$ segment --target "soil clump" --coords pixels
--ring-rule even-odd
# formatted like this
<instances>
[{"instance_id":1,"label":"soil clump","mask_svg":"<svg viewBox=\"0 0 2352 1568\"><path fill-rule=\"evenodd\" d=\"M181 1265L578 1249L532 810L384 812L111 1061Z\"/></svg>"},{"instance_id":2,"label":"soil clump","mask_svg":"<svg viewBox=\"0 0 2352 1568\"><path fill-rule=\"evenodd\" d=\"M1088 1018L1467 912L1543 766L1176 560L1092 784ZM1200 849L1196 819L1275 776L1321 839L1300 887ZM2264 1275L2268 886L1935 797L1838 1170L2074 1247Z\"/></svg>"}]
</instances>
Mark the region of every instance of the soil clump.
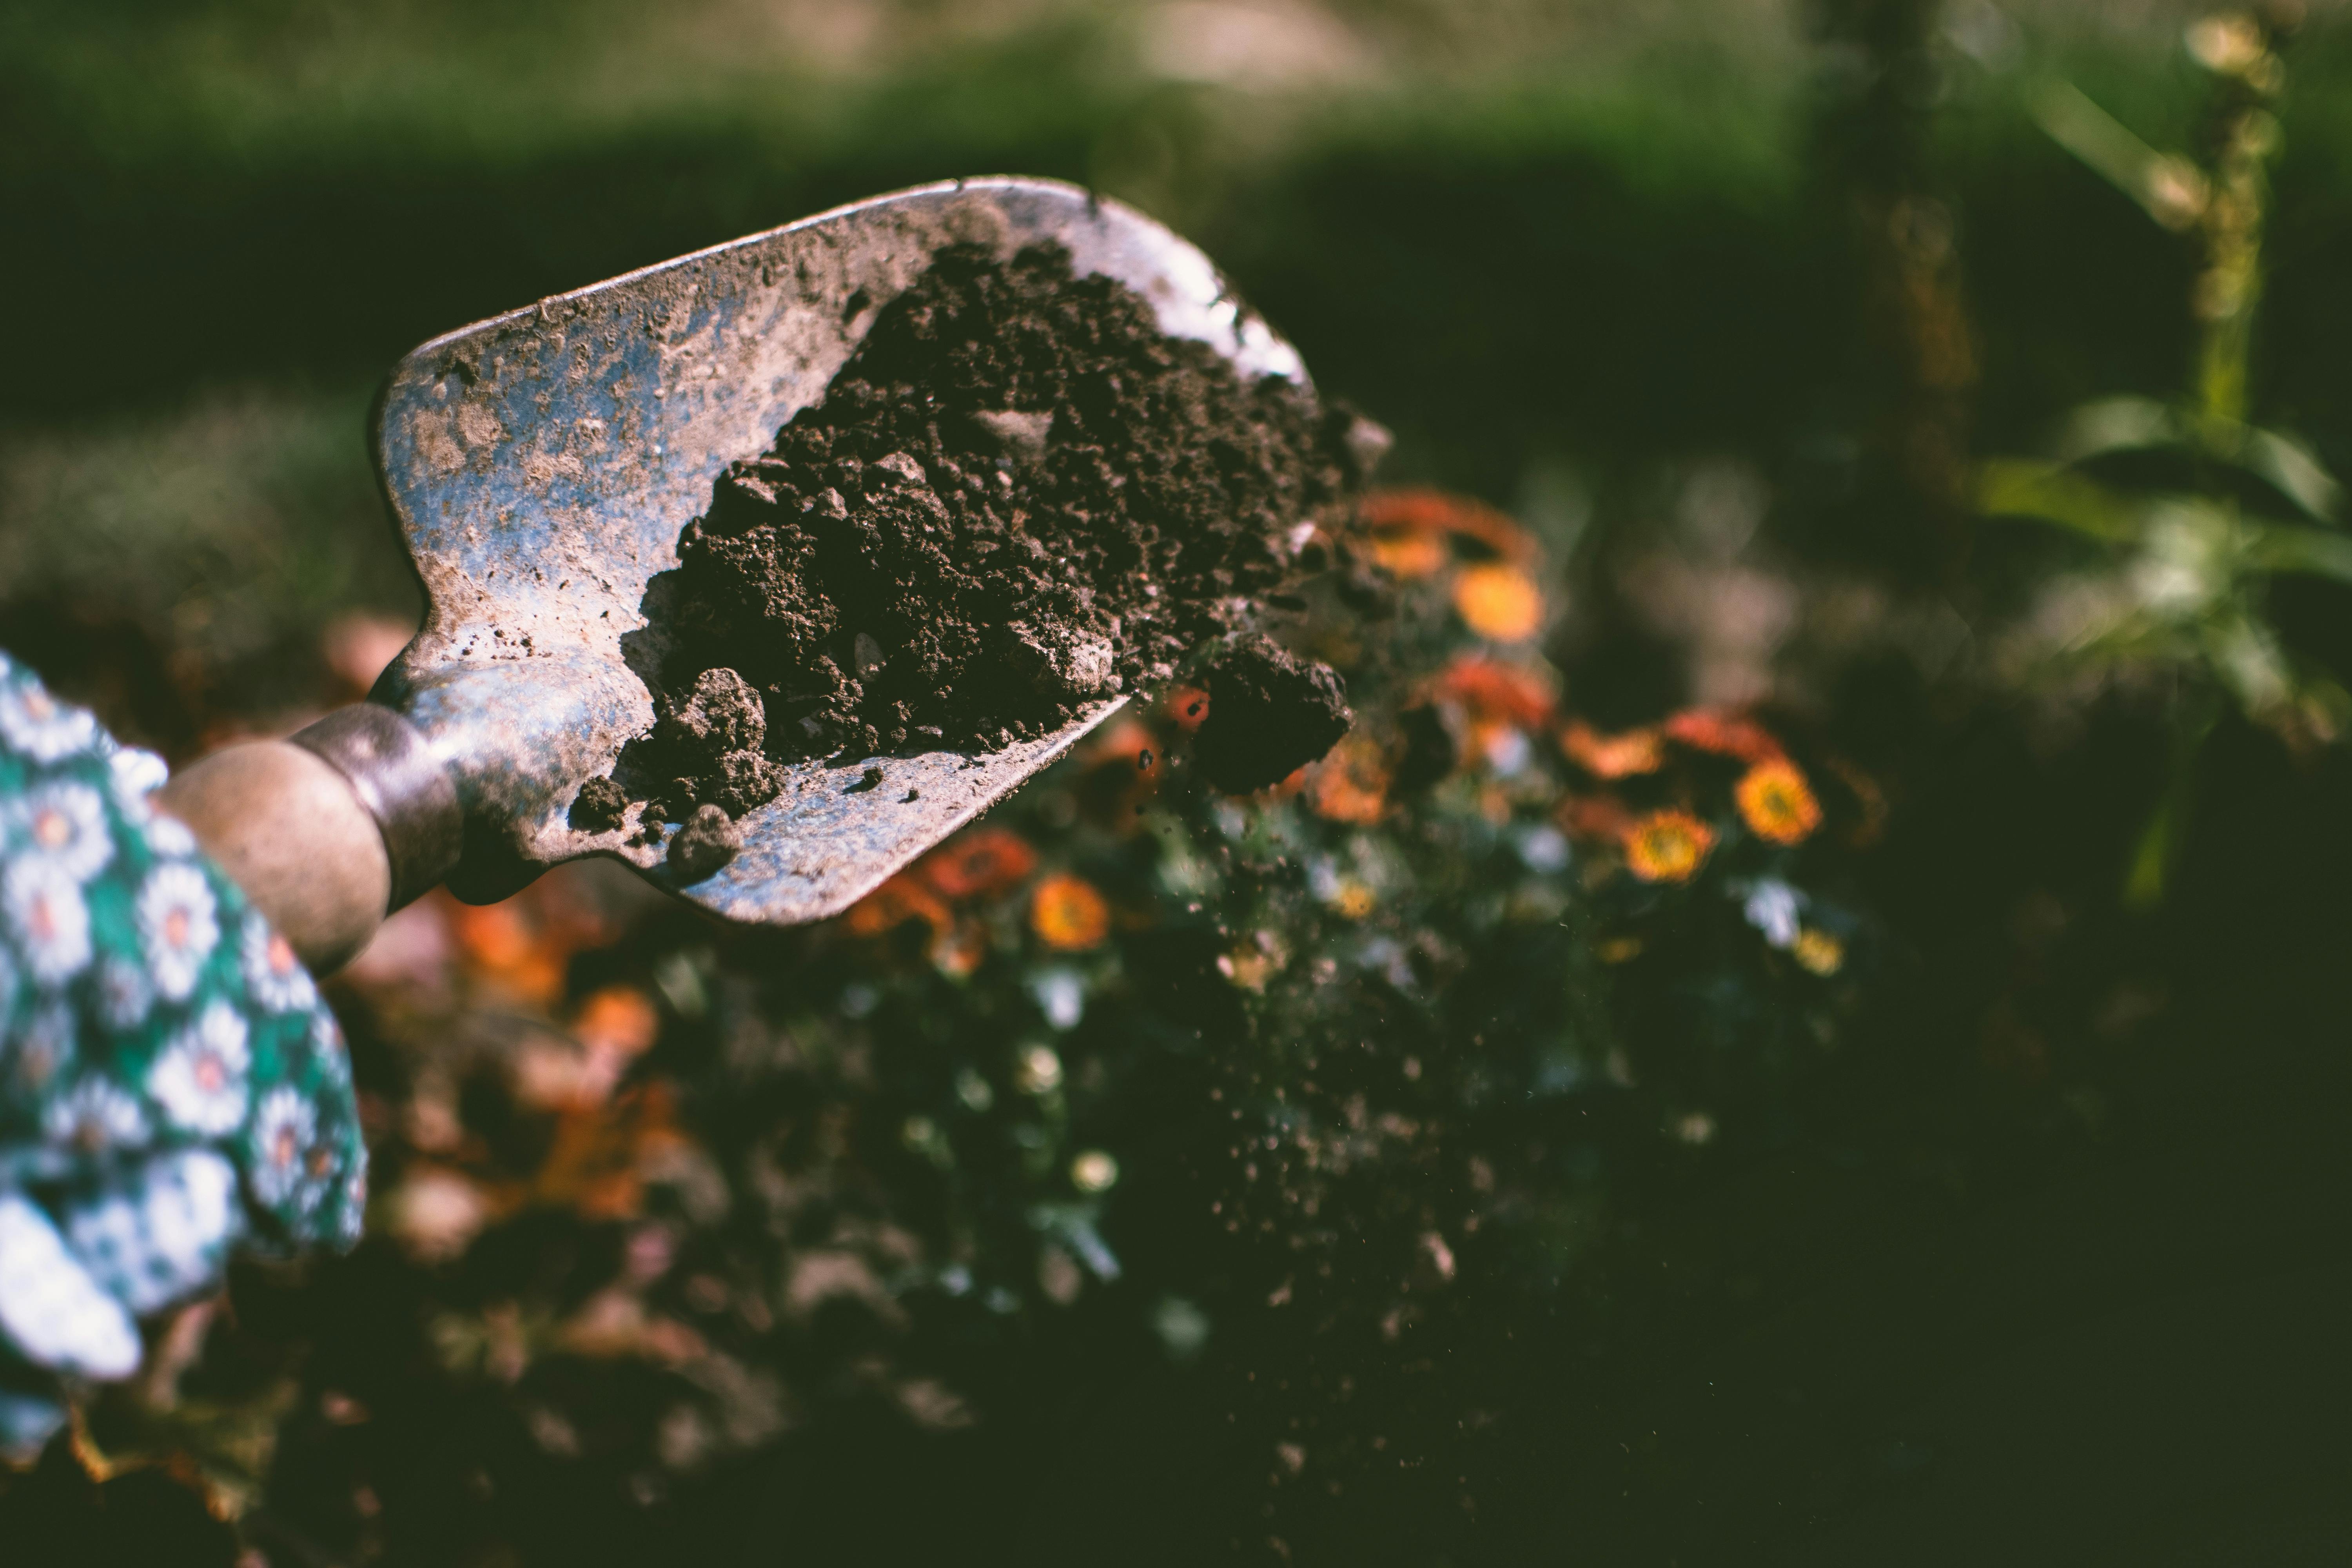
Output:
<instances>
[{"instance_id":1,"label":"soil clump","mask_svg":"<svg viewBox=\"0 0 2352 1568\"><path fill-rule=\"evenodd\" d=\"M706 804L738 817L782 789L781 762L935 749L988 751L1050 731L1090 701L1169 681L1193 649L1248 622L1251 605L1283 588L1317 531L1340 537L1378 445L1355 416L1277 376L1246 380L1208 344L1163 335L1148 300L1110 278L1076 276L1061 247L1033 247L1003 262L976 246L941 249L922 279L888 303L823 398L784 426L769 452L731 463L717 481L709 510L682 532L679 566L646 606L670 636L656 727L625 754L622 774L676 821ZM583 794L576 826L612 819L613 802ZM1241 739L1254 696L1236 696L1235 759L1258 757Z\"/></svg>"},{"instance_id":2,"label":"soil clump","mask_svg":"<svg viewBox=\"0 0 2352 1568\"><path fill-rule=\"evenodd\" d=\"M1240 639L1207 674L1208 711L1194 737L1193 761L1212 785L1229 794L1249 793L1279 783L1297 769L1323 756L1348 731L1353 720L1339 676L1324 665L1304 661L1265 637L1254 635Z\"/></svg>"}]
</instances>

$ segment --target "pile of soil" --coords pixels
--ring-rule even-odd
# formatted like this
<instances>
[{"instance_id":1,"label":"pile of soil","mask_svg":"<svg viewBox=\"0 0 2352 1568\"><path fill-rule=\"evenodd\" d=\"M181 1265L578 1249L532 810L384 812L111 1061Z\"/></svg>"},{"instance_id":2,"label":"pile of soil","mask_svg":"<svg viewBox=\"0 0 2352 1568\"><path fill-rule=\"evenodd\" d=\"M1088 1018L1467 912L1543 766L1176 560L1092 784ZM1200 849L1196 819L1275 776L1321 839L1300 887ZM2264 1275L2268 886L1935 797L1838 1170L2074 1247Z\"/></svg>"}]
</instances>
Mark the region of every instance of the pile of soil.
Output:
<instances>
[{"instance_id":1,"label":"pile of soil","mask_svg":"<svg viewBox=\"0 0 2352 1568\"><path fill-rule=\"evenodd\" d=\"M924 277L887 306L821 402L793 418L766 454L732 463L717 482L709 510L683 531L679 569L646 604L672 637L658 727L633 747L623 769L675 817L707 804L737 816L777 794L782 761L915 750L990 751L1057 728L1087 702L1169 680L1192 649L1247 622L1250 605L1282 587L1318 525L1337 538L1365 477L1360 421L1279 376L1247 381L1207 344L1163 335L1146 300L1113 279L1075 276L1066 250L1038 246L1002 262L980 247L939 251ZM625 810L625 790L582 797L590 826Z\"/></svg>"}]
</instances>

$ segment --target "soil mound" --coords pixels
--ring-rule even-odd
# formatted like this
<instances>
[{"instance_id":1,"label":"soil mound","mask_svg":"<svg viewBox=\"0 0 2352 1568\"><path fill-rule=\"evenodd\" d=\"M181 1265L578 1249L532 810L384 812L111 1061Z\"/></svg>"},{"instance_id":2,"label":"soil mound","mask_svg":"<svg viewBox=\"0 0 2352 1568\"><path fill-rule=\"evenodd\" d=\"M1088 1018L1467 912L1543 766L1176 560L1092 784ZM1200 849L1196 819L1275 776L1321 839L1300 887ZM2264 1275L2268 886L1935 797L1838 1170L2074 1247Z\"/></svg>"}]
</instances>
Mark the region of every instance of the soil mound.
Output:
<instances>
[{"instance_id":1,"label":"soil mound","mask_svg":"<svg viewBox=\"0 0 2352 1568\"><path fill-rule=\"evenodd\" d=\"M674 817L711 804L735 816L777 794L782 760L932 749L991 750L1058 727L1086 702L1169 679L1190 650L1238 624L1250 602L1281 586L1318 522L1338 529L1364 478L1350 437L1355 416L1276 376L1248 382L1206 344L1163 335L1146 300L1112 279L1075 276L1066 250L1033 247L1003 262L977 247L940 250L924 277L887 306L821 402L793 417L768 453L732 463L717 482L709 511L686 528L662 615L673 637L659 723L627 761Z\"/></svg>"}]
</instances>

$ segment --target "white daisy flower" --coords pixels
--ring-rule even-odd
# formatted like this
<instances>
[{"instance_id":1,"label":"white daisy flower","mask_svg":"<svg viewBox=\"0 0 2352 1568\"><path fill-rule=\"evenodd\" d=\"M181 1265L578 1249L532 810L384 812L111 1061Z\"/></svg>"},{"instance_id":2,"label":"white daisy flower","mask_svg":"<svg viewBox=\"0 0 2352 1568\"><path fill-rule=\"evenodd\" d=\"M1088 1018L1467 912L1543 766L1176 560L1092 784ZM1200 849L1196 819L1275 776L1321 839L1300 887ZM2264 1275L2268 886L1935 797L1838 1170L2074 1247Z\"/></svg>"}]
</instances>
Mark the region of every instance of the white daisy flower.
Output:
<instances>
[{"instance_id":1,"label":"white daisy flower","mask_svg":"<svg viewBox=\"0 0 2352 1568\"><path fill-rule=\"evenodd\" d=\"M1793 946L1800 935L1800 917L1804 896L1786 881L1769 878L1759 879L1748 887L1742 911L1745 921L1763 934L1769 946L1785 950Z\"/></svg>"},{"instance_id":2,"label":"white daisy flower","mask_svg":"<svg viewBox=\"0 0 2352 1568\"><path fill-rule=\"evenodd\" d=\"M89 711L59 702L35 681L16 685L0 685L0 741L38 763L51 763L93 746L100 733Z\"/></svg>"},{"instance_id":3,"label":"white daisy flower","mask_svg":"<svg viewBox=\"0 0 2352 1568\"><path fill-rule=\"evenodd\" d=\"M179 819L161 811L151 811L143 820L143 827L151 849L160 858L183 858L193 856L199 847L193 834Z\"/></svg>"},{"instance_id":4,"label":"white daisy flower","mask_svg":"<svg viewBox=\"0 0 2352 1568\"><path fill-rule=\"evenodd\" d=\"M215 1137L233 1131L244 1118L249 1062L246 1020L226 1002L215 998L192 1026L177 1034L155 1058L145 1086L173 1127Z\"/></svg>"},{"instance_id":5,"label":"white daisy flower","mask_svg":"<svg viewBox=\"0 0 2352 1568\"><path fill-rule=\"evenodd\" d=\"M317 1063L321 1083L331 1086L348 1086L352 1079L349 1053L338 1022L331 1013L321 1010L314 1015L309 1037L309 1046Z\"/></svg>"},{"instance_id":6,"label":"white daisy flower","mask_svg":"<svg viewBox=\"0 0 2352 1568\"><path fill-rule=\"evenodd\" d=\"M48 1104L43 1115L43 1135L55 1144L69 1144L86 1153L96 1153L143 1144L149 1133L146 1118L135 1098L97 1072L87 1072Z\"/></svg>"},{"instance_id":7,"label":"white daisy flower","mask_svg":"<svg viewBox=\"0 0 2352 1568\"><path fill-rule=\"evenodd\" d=\"M132 1030L144 1022L153 1005L153 990L142 965L127 957L110 956L100 961L97 981L97 1008L101 1021L118 1033Z\"/></svg>"},{"instance_id":8,"label":"white daisy flower","mask_svg":"<svg viewBox=\"0 0 2352 1568\"><path fill-rule=\"evenodd\" d=\"M291 1085L281 1085L265 1097L255 1114L249 1138L248 1175L257 1198L266 1205L281 1208L293 1200L306 1209L316 1202L316 1184L309 1180L309 1156L316 1133L316 1113L310 1102Z\"/></svg>"},{"instance_id":9,"label":"white daisy flower","mask_svg":"<svg viewBox=\"0 0 2352 1568\"><path fill-rule=\"evenodd\" d=\"M59 999L36 1010L26 1025L7 1047L5 1075L9 1090L27 1098L38 1095L70 1068L78 1053L75 1015L69 1004Z\"/></svg>"},{"instance_id":10,"label":"white daisy flower","mask_svg":"<svg viewBox=\"0 0 2352 1568\"><path fill-rule=\"evenodd\" d=\"M78 884L86 882L108 863L115 849L100 792L83 784L59 779L30 790L8 810L9 824L20 846L19 858L46 860Z\"/></svg>"},{"instance_id":11,"label":"white daisy flower","mask_svg":"<svg viewBox=\"0 0 2352 1568\"><path fill-rule=\"evenodd\" d=\"M310 1008L317 1000L316 985L286 938L256 911L244 921L242 964L248 994L257 1005L273 1013L286 1013Z\"/></svg>"},{"instance_id":12,"label":"white daisy flower","mask_svg":"<svg viewBox=\"0 0 2352 1568\"><path fill-rule=\"evenodd\" d=\"M36 1363L69 1373L105 1379L126 1377L138 1367L142 1352L140 1335L123 1306L100 1288L71 1255L49 1217L21 1194L0 1193L0 1332L16 1352Z\"/></svg>"},{"instance_id":13,"label":"white daisy flower","mask_svg":"<svg viewBox=\"0 0 2352 1568\"><path fill-rule=\"evenodd\" d=\"M35 981L50 987L63 984L88 966L91 957L89 913L77 882L54 865L37 858L13 859L0 875L0 913Z\"/></svg>"},{"instance_id":14,"label":"white daisy flower","mask_svg":"<svg viewBox=\"0 0 2352 1568\"><path fill-rule=\"evenodd\" d=\"M128 1179L64 1206L58 1221L72 1253L101 1288L137 1314L148 1313L216 1283L228 1248L242 1227L235 1169L226 1159L210 1149L187 1149L144 1164Z\"/></svg>"},{"instance_id":15,"label":"white daisy flower","mask_svg":"<svg viewBox=\"0 0 2352 1568\"><path fill-rule=\"evenodd\" d=\"M145 957L158 994L170 1001L183 1001L194 991L204 964L215 948L219 936L215 897L202 869L186 862L169 862L154 868L138 894L134 913Z\"/></svg>"},{"instance_id":16,"label":"white daisy flower","mask_svg":"<svg viewBox=\"0 0 2352 1568\"><path fill-rule=\"evenodd\" d=\"M132 820L144 823L153 812L150 797L168 781L169 770L163 758L152 752L133 747L119 747L108 758L113 789L119 805Z\"/></svg>"}]
</instances>

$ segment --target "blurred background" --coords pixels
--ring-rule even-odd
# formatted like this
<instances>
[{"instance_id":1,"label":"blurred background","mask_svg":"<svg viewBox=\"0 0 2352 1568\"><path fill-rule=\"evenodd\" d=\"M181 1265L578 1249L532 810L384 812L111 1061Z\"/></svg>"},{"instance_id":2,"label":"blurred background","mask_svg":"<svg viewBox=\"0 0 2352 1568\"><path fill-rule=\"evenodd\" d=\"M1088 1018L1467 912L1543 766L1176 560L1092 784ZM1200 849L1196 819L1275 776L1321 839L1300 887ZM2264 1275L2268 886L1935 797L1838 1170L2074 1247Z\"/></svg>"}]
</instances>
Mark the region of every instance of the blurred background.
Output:
<instances>
[{"instance_id":1,"label":"blurred background","mask_svg":"<svg viewBox=\"0 0 2352 1568\"><path fill-rule=\"evenodd\" d=\"M0 645L174 762L362 695L422 610L362 443L376 382L411 345L481 316L884 190L961 174L1051 174L1131 202L1198 242L1302 351L1319 384L1395 430L1373 541L1397 599L1374 620L1319 606L1299 635L1350 670L1372 738L1276 799L1225 802L1134 759L1182 752L1181 711L1159 708L1024 795L981 841L817 933L725 932L587 867L487 910L419 904L337 985L378 1152L372 1241L350 1262L241 1271L229 1299L183 1316L152 1374L93 1402L85 1447L9 1482L0 1508L68 1539L252 1563L879 1560L1383 1563L2339 1562L2352 1537L2346 1289L2347 719L2352 620L2336 474L2352 462L2352 15L2138 0L686 0L12 1L0 10L0 269L15 374L0 383ZM1705 871L1652 877L1620 828L1663 776L1721 839ZM1828 809L1784 856L1731 784L1785 754Z\"/></svg>"}]
</instances>

